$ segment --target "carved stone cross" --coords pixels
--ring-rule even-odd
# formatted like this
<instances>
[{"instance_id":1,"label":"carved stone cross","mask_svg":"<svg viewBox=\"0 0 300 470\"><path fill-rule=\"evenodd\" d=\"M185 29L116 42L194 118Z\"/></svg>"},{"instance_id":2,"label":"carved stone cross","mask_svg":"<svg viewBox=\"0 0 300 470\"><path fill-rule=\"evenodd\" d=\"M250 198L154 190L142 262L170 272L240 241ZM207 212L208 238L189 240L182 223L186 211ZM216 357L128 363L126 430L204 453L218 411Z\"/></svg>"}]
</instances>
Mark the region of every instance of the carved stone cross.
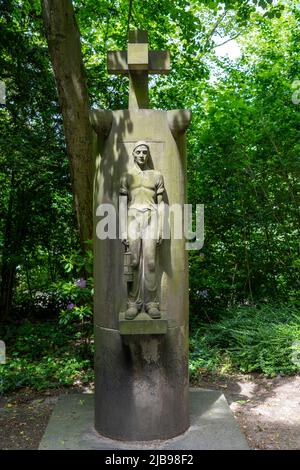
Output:
<instances>
[{"instance_id":1,"label":"carved stone cross","mask_svg":"<svg viewBox=\"0 0 300 470\"><path fill-rule=\"evenodd\" d=\"M170 72L170 56L168 51L148 51L148 33L145 31L137 30L129 32L128 45L128 51L110 51L107 56L109 73L114 74L121 74L129 76L129 109L148 109L148 74L165 74Z\"/></svg>"}]
</instances>

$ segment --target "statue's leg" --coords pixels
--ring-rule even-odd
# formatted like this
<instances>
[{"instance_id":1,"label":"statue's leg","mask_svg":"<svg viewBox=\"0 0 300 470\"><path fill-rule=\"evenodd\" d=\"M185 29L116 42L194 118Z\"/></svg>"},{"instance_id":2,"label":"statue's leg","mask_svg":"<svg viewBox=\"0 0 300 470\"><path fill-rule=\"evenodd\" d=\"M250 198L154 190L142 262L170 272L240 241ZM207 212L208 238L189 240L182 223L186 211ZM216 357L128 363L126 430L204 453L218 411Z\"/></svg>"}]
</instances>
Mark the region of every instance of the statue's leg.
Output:
<instances>
[{"instance_id":1,"label":"statue's leg","mask_svg":"<svg viewBox=\"0 0 300 470\"><path fill-rule=\"evenodd\" d=\"M125 315L125 319L133 319L137 315L140 310L142 306L142 261L141 250L142 248L140 232L140 223L139 214L136 214L136 216L129 216L128 220L128 224L130 228L128 234L129 250L131 254L131 263L133 270L133 280L129 283L128 290L128 308Z\"/></svg>"},{"instance_id":2,"label":"statue's leg","mask_svg":"<svg viewBox=\"0 0 300 470\"><path fill-rule=\"evenodd\" d=\"M142 242L143 246L142 245L144 264L144 299L146 312L153 318L160 318L161 314L159 310L158 287L158 278L156 266L157 252L157 213L155 212L149 211L148 218L148 232L143 238Z\"/></svg>"}]
</instances>

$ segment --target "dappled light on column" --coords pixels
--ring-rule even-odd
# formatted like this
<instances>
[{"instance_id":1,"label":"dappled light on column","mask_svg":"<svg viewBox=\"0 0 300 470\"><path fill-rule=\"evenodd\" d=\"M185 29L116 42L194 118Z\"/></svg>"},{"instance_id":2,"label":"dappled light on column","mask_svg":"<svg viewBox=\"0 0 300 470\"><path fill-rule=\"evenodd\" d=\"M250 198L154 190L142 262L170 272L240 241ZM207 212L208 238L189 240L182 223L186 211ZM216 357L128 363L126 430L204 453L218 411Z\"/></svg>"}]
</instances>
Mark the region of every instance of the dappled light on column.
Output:
<instances>
[{"instance_id":1,"label":"dappled light on column","mask_svg":"<svg viewBox=\"0 0 300 470\"><path fill-rule=\"evenodd\" d=\"M148 440L172 438L186 431L189 426L188 409L188 265L184 239L176 239L171 231L170 239L161 239L158 228L156 237L150 239L141 235L146 228L160 227L161 219L160 204L184 204L186 200L186 165L185 132L192 116L188 110L148 110L148 75L154 73L168 73L170 69L169 52L149 51L147 33L142 31L130 31L128 50L108 52L108 68L110 73L129 75L129 109L114 111L95 110L90 114L95 134L94 213L95 339L95 371L96 375L95 418L95 428L101 434L115 439L128 440ZM115 239L99 239L96 235L96 229L100 219L95 213L101 204L111 204L118 210L120 196L123 200L131 231Z\"/></svg>"}]
</instances>

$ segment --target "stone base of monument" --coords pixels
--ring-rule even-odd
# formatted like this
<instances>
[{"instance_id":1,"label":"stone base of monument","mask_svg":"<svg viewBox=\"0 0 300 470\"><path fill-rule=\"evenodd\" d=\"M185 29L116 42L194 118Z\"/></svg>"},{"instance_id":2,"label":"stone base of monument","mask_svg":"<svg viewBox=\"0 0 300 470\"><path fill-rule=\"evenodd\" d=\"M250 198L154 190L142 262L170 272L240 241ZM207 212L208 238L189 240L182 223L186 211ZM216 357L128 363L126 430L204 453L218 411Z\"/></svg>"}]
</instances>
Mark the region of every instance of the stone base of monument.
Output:
<instances>
[{"instance_id":1,"label":"stone base of monument","mask_svg":"<svg viewBox=\"0 0 300 470\"><path fill-rule=\"evenodd\" d=\"M247 450L248 446L243 436L223 394L216 390L190 389L190 427L185 433L177 437L163 441L146 441L132 442L118 441L99 435L94 428L94 396L90 394L83 394L65 395L60 398L53 412L42 440L39 446L39 450L157 450Z\"/></svg>"},{"instance_id":2,"label":"stone base of monument","mask_svg":"<svg viewBox=\"0 0 300 470\"><path fill-rule=\"evenodd\" d=\"M125 312L121 312L119 315L119 331L121 335L143 335L147 334L149 335L166 334L168 326L168 323L163 314L160 319L151 319L148 314L144 312L140 312L134 319L130 320L125 320Z\"/></svg>"}]
</instances>

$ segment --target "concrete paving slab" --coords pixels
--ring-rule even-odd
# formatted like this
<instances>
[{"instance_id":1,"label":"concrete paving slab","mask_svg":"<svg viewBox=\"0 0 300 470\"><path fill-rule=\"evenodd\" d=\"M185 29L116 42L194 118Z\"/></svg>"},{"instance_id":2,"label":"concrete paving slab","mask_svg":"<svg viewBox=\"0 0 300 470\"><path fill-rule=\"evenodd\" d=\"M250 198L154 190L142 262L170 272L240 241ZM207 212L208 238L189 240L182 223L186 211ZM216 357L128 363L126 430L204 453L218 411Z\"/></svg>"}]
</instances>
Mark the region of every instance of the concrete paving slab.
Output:
<instances>
[{"instance_id":1,"label":"concrete paving slab","mask_svg":"<svg viewBox=\"0 0 300 470\"><path fill-rule=\"evenodd\" d=\"M226 449L245 450L249 448L245 439L223 394L216 390L191 389L189 397L190 401L190 428L183 434L173 439L162 441L152 441L132 442L116 441L100 435L93 428L94 414L94 394L84 394L64 395L60 397L50 419L45 433L39 447L40 450L160 450L221 450Z\"/></svg>"}]
</instances>

